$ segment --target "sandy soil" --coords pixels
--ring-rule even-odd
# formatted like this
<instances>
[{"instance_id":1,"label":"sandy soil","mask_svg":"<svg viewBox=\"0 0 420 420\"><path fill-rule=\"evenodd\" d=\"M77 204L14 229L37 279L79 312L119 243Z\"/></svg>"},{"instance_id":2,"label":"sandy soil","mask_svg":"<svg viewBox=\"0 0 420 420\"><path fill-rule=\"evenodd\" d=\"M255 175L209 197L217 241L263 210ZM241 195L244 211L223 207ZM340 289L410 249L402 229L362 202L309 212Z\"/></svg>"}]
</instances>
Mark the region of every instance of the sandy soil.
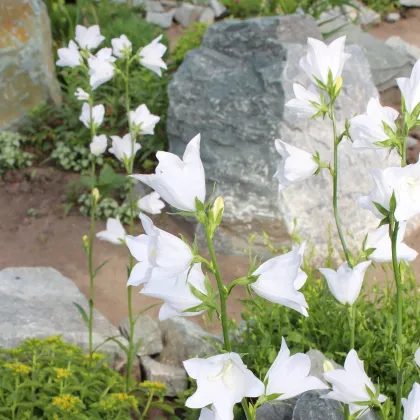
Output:
<instances>
[{"instance_id":1,"label":"sandy soil","mask_svg":"<svg viewBox=\"0 0 420 420\"><path fill-rule=\"evenodd\" d=\"M82 236L88 232L89 220L74 211L67 217L63 216L63 200L65 192L65 186L75 176L50 168L32 168L28 170L9 172L0 186L0 268L19 266L52 266L74 281L83 293L87 296L89 292L89 278L87 270L87 257L82 247ZM127 305L126 294L126 266L128 262L128 249L123 246L117 246L97 240L95 244L94 262L97 267L104 261L110 260L97 276L95 286L95 304L97 309L105 315L116 325L126 316ZM247 259L243 257L220 257L220 263L225 281L229 282L238 277L247 269ZM187 227L168 214L154 219L160 227L175 234L181 232L188 237L192 237ZM241 310L241 305L237 300L245 297L242 289L238 288L229 305L229 314L238 318ZM158 301L154 299L145 297L136 293L133 302L134 310L138 311ZM96 224L96 231L104 230L106 224L101 221ZM158 313L159 307L155 307L148 312L155 317ZM36 217L27 215L29 209L36 210Z\"/></svg>"}]
</instances>

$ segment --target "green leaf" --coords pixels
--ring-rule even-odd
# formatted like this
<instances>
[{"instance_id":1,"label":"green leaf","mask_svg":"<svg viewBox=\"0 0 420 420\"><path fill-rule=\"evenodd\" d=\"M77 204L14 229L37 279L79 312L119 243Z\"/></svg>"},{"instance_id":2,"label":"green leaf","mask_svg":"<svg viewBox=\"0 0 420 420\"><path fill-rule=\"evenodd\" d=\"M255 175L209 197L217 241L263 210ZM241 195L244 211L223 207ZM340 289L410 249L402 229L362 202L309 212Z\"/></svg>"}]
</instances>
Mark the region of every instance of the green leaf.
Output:
<instances>
[{"instance_id":1,"label":"green leaf","mask_svg":"<svg viewBox=\"0 0 420 420\"><path fill-rule=\"evenodd\" d=\"M377 209L382 215L387 216L388 216L389 212L388 210L383 207L380 203L374 202L373 203Z\"/></svg>"},{"instance_id":2,"label":"green leaf","mask_svg":"<svg viewBox=\"0 0 420 420\"><path fill-rule=\"evenodd\" d=\"M173 408L169 405L165 403L157 402L153 402L152 401L151 406L159 409L165 412L170 414L174 414L175 412Z\"/></svg>"},{"instance_id":3,"label":"green leaf","mask_svg":"<svg viewBox=\"0 0 420 420\"><path fill-rule=\"evenodd\" d=\"M89 322L89 319L87 314L83 307L79 304L75 302L73 302L73 304L78 310L86 326L88 326Z\"/></svg>"},{"instance_id":4,"label":"green leaf","mask_svg":"<svg viewBox=\"0 0 420 420\"><path fill-rule=\"evenodd\" d=\"M97 277L96 276L101 269L107 264L109 260L104 261L102 264L101 264L94 270L93 277Z\"/></svg>"},{"instance_id":5,"label":"green leaf","mask_svg":"<svg viewBox=\"0 0 420 420\"><path fill-rule=\"evenodd\" d=\"M190 283L189 282L189 286L191 291L193 295L199 299L199 300L204 301L207 299L207 295L206 295Z\"/></svg>"},{"instance_id":6,"label":"green leaf","mask_svg":"<svg viewBox=\"0 0 420 420\"><path fill-rule=\"evenodd\" d=\"M389 207L390 207L389 213L394 214L396 209L397 202L396 200L395 191L393 191L390 201Z\"/></svg>"}]
</instances>

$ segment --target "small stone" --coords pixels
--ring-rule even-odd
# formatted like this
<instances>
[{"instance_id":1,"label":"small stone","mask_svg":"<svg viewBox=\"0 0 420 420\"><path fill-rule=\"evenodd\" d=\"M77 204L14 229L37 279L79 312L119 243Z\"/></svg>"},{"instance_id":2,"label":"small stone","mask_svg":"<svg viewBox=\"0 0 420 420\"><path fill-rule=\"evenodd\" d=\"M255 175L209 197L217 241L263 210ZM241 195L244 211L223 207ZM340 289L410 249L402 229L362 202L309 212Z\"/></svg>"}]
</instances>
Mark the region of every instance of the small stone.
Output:
<instances>
[{"instance_id":1,"label":"small stone","mask_svg":"<svg viewBox=\"0 0 420 420\"><path fill-rule=\"evenodd\" d=\"M183 366L182 362L193 357L205 357L218 354L216 346L221 344L221 340L203 330L202 328L193 322L188 320L183 317L176 317L164 321L159 324L163 335L164 348L158 359L163 363L179 367Z\"/></svg>"},{"instance_id":2,"label":"small stone","mask_svg":"<svg viewBox=\"0 0 420 420\"><path fill-rule=\"evenodd\" d=\"M160 3L165 7L174 8L178 6L178 3L176 1L172 0L162 0Z\"/></svg>"},{"instance_id":3,"label":"small stone","mask_svg":"<svg viewBox=\"0 0 420 420\"><path fill-rule=\"evenodd\" d=\"M364 26L373 26L377 25L381 23L381 15L368 7L361 2L354 0L351 2L354 7L346 5L342 7L343 13L348 18L349 22L356 22Z\"/></svg>"},{"instance_id":4,"label":"small stone","mask_svg":"<svg viewBox=\"0 0 420 420\"><path fill-rule=\"evenodd\" d=\"M226 12L227 8L217 0L209 0L208 3L208 4L213 10L215 14L216 19L217 18L221 16Z\"/></svg>"},{"instance_id":5,"label":"small stone","mask_svg":"<svg viewBox=\"0 0 420 420\"><path fill-rule=\"evenodd\" d=\"M399 52L399 53L409 57L412 65L414 65L417 60L420 59L420 48L415 45L409 43L404 40L398 36L390 36L385 42L385 44Z\"/></svg>"},{"instance_id":6,"label":"small stone","mask_svg":"<svg viewBox=\"0 0 420 420\"><path fill-rule=\"evenodd\" d=\"M405 7L411 7L420 8L420 0L400 0L400 5L401 5Z\"/></svg>"},{"instance_id":7,"label":"small stone","mask_svg":"<svg viewBox=\"0 0 420 420\"><path fill-rule=\"evenodd\" d=\"M198 6L191 4L187 3L183 3L178 7L176 9L174 17L177 22L181 24L184 28L188 28L193 22L198 21L203 11L204 10L202 6Z\"/></svg>"},{"instance_id":8,"label":"small stone","mask_svg":"<svg viewBox=\"0 0 420 420\"><path fill-rule=\"evenodd\" d=\"M276 403L274 404L270 403L266 403L261 406L257 409L256 416L256 420L292 420L293 412L295 406L298 399L298 397L282 402L281 404Z\"/></svg>"},{"instance_id":9,"label":"small stone","mask_svg":"<svg viewBox=\"0 0 420 420\"><path fill-rule=\"evenodd\" d=\"M292 420L342 420L344 415L340 412L341 406L337 401L319 398L330 391L319 391L315 390L304 393L300 396L293 411Z\"/></svg>"},{"instance_id":10,"label":"small stone","mask_svg":"<svg viewBox=\"0 0 420 420\"><path fill-rule=\"evenodd\" d=\"M146 380L163 383L167 387L166 396L173 397L187 389L188 384L186 372L183 368L167 365L157 361L148 356L142 356L140 359L141 364Z\"/></svg>"},{"instance_id":11,"label":"small stone","mask_svg":"<svg viewBox=\"0 0 420 420\"><path fill-rule=\"evenodd\" d=\"M206 7L200 17L199 21L200 23L204 23L213 24L215 20L215 14L212 8L208 7Z\"/></svg>"},{"instance_id":12,"label":"small stone","mask_svg":"<svg viewBox=\"0 0 420 420\"><path fill-rule=\"evenodd\" d=\"M119 357L113 360L111 364L110 365L111 368L117 372L122 376L125 377L127 369L127 359L124 355L124 357ZM140 362L139 358L136 357L132 364L131 373L130 377L135 380L136 384L140 383L142 381L141 372Z\"/></svg>"},{"instance_id":13,"label":"small stone","mask_svg":"<svg viewBox=\"0 0 420 420\"><path fill-rule=\"evenodd\" d=\"M137 352L138 356L159 354L163 348L162 335L158 323L149 316L147 315L140 315L137 319L134 329L134 344L141 338L142 343ZM127 318L122 320L119 327L122 335L128 340L129 338L129 320Z\"/></svg>"},{"instance_id":14,"label":"small stone","mask_svg":"<svg viewBox=\"0 0 420 420\"><path fill-rule=\"evenodd\" d=\"M398 21L402 18L401 17L400 13L392 12L394 13L389 13L386 18L386 21L390 23L393 23Z\"/></svg>"},{"instance_id":15,"label":"small stone","mask_svg":"<svg viewBox=\"0 0 420 420\"><path fill-rule=\"evenodd\" d=\"M152 12L161 13L165 11L165 10L162 5L159 1L148 1L147 4L146 8L147 12Z\"/></svg>"},{"instance_id":16,"label":"small stone","mask_svg":"<svg viewBox=\"0 0 420 420\"><path fill-rule=\"evenodd\" d=\"M418 140L416 138L409 136L408 136L406 140L406 146L407 148L411 148L415 147L418 143Z\"/></svg>"},{"instance_id":17,"label":"small stone","mask_svg":"<svg viewBox=\"0 0 420 420\"><path fill-rule=\"evenodd\" d=\"M324 380L323 374L324 372L324 362L327 361L331 362L335 369L338 369L343 367L330 359L327 359L323 353L318 350L310 350L305 354L310 357L311 365L310 375L316 377L321 380Z\"/></svg>"},{"instance_id":18,"label":"small stone","mask_svg":"<svg viewBox=\"0 0 420 420\"><path fill-rule=\"evenodd\" d=\"M147 22L152 23L161 27L167 29L171 27L173 19L175 13L175 9L173 9L166 12L159 13L157 12L147 12L146 16L146 20Z\"/></svg>"}]
</instances>

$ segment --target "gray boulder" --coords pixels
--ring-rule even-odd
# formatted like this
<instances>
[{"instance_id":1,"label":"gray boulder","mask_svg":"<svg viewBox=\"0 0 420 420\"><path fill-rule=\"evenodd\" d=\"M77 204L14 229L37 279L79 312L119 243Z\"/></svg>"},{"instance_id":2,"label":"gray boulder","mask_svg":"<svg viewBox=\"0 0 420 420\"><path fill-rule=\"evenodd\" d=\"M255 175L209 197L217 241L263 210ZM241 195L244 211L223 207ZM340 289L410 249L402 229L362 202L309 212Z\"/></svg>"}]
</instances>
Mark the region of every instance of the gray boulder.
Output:
<instances>
[{"instance_id":1,"label":"gray boulder","mask_svg":"<svg viewBox=\"0 0 420 420\"><path fill-rule=\"evenodd\" d=\"M174 366L181 367L183 366L182 362L190 358L197 357L205 357L218 354L217 346L222 344L218 338L208 333L195 323L183 317L176 317L164 321L159 324L163 335L164 347L159 357L160 362Z\"/></svg>"},{"instance_id":2,"label":"gray boulder","mask_svg":"<svg viewBox=\"0 0 420 420\"><path fill-rule=\"evenodd\" d=\"M61 335L65 341L81 347L87 352L89 343L87 328L73 302L78 304L88 311L88 301L73 282L52 268L23 268L6 268L0 272L0 347L11 348L17 346L24 340L31 337L44 338L54 335ZM107 338L119 335L118 329L111 324L102 314L95 310L94 315L93 346L96 347L103 343ZM109 341L98 350L110 354L116 357L125 357L124 353L114 341ZM126 345L128 344L124 338L120 337L121 342Z\"/></svg>"},{"instance_id":3,"label":"gray boulder","mask_svg":"<svg viewBox=\"0 0 420 420\"><path fill-rule=\"evenodd\" d=\"M187 28L194 22L199 20L202 14L205 9L204 7L188 3L183 3L178 7L176 8L174 16L175 20L179 23L185 28Z\"/></svg>"},{"instance_id":4,"label":"gray boulder","mask_svg":"<svg viewBox=\"0 0 420 420\"><path fill-rule=\"evenodd\" d=\"M299 66L299 60L307 52L306 41L308 36L320 39L321 35L314 20L307 16L290 15L240 21L232 20L216 23L207 29L201 47L189 53L175 75L169 87L169 104L167 127L170 150L181 156L189 139L201 132L201 155L206 172L209 192L216 182L216 195L224 196L225 210L223 222L214 240L217 250L226 254L241 253L248 246L249 234L267 232L276 245L289 243L296 217L298 231L303 238L311 238L319 255L326 255L328 241L327 226L334 223L331 202L331 177L326 171L304 182L292 186L279 196L277 182L272 178L281 159L274 146L274 139L281 138L295 146L311 152L318 150L324 161L331 161L333 146L331 123L327 120L299 120L294 112L284 107L285 102L294 97L292 83L297 82L307 85L308 79ZM370 168L383 165L374 152L356 152L347 140L340 145L341 180L348 180L340 184L340 209L345 231L350 230L360 242L368 230L376 227L377 221L370 213L359 209L356 200L371 189ZM369 98L378 95L363 50L356 44L346 48L353 56L345 65L343 90L337 103L338 125L342 130L345 118L365 111ZM268 251L263 242L257 237L254 244L258 252ZM202 233L199 228L197 232L202 241Z\"/></svg>"},{"instance_id":5,"label":"gray boulder","mask_svg":"<svg viewBox=\"0 0 420 420\"><path fill-rule=\"evenodd\" d=\"M188 384L187 375L184 369L179 367L164 364L147 356L142 356L140 359L141 366L146 380L163 383L167 387L166 396L173 397L177 395L177 393L182 392L187 389Z\"/></svg>"},{"instance_id":6,"label":"gray boulder","mask_svg":"<svg viewBox=\"0 0 420 420\"><path fill-rule=\"evenodd\" d=\"M175 9L173 9L165 12L161 12L147 11L146 17L146 21L149 22L166 29L171 27L175 13Z\"/></svg>"},{"instance_id":7,"label":"gray boulder","mask_svg":"<svg viewBox=\"0 0 420 420\"><path fill-rule=\"evenodd\" d=\"M141 339L142 343L137 352L137 356L150 355L154 355L160 353L163 348L162 336L158 322L147 315L139 315L136 321L134 329L134 343ZM130 327L128 318L121 320L120 327L120 332L128 341L129 337Z\"/></svg>"},{"instance_id":8,"label":"gray boulder","mask_svg":"<svg viewBox=\"0 0 420 420\"><path fill-rule=\"evenodd\" d=\"M1 94L0 107L0 129L10 128L20 124L27 113L33 108L43 102L51 100L57 103L61 101L61 93L55 74L55 66L53 58L52 41L49 19L45 4L42 0L1 0L0 5L0 26L2 30L0 46L0 90Z\"/></svg>"}]
</instances>

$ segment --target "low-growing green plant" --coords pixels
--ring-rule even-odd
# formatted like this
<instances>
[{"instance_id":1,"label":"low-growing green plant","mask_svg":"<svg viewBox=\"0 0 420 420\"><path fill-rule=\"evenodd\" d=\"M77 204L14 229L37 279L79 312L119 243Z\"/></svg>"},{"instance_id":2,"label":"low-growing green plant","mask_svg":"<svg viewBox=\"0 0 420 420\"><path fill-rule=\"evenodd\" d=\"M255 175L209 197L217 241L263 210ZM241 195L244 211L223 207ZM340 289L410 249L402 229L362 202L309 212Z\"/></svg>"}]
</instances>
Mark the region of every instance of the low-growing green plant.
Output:
<instances>
[{"instance_id":1,"label":"low-growing green plant","mask_svg":"<svg viewBox=\"0 0 420 420\"><path fill-rule=\"evenodd\" d=\"M205 32L208 27L208 23L202 23L194 22L181 36L177 43L172 55L171 59L176 68L183 62L185 56L188 52L192 50L200 47L203 37Z\"/></svg>"},{"instance_id":2,"label":"low-growing green plant","mask_svg":"<svg viewBox=\"0 0 420 420\"><path fill-rule=\"evenodd\" d=\"M0 131L0 174L7 169L16 169L30 167L34 158L33 154L25 151L24 148L24 144L28 142L27 138L21 134L9 131Z\"/></svg>"},{"instance_id":3,"label":"low-growing green plant","mask_svg":"<svg viewBox=\"0 0 420 420\"><path fill-rule=\"evenodd\" d=\"M316 269L311 255L305 259L304 270L309 278L302 289L309 307L309 318L302 317L297 312L280 305L270 303L255 295L243 301L245 309L242 314L243 322L235 328L234 351L244 355L243 359L247 366L263 380L270 366L274 361L280 348L282 336L289 345L291 353L306 352L312 349L320 350L328 357L342 365L347 354L350 337L350 330L347 326L348 322L348 308L340 304L332 295L325 280ZM368 369L368 373L374 382L380 380L381 390L394 401L396 396L395 369L389 357L394 351L396 322L395 315L395 287L392 281L392 269L388 270L384 268L383 275L386 280L380 281L371 275L366 281L364 289L360 295L356 309L356 326L355 347ZM405 345L412 354L419 347L420 313L420 291L412 271L407 269L404 273L404 337ZM418 381L419 371L412 362L406 372L403 395L408 394L414 382ZM331 267L331 254L326 260L325 267Z\"/></svg>"},{"instance_id":4,"label":"low-growing green plant","mask_svg":"<svg viewBox=\"0 0 420 420\"><path fill-rule=\"evenodd\" d=\"M27 339L19 347L11 349L0 349L0 420L28 420L33 419L56 420L60 419L76 420L109 419L130 420L138 417L145 404L145 400L151 391L140 394L127 394L124 390L124 379L109 367L106 356L100 353L95 353L91 360L89 355L85 355L80 348L66 343L58 336L43 339Z\"/></svg>"},{"instance_id":5,"label":"low-growing green plant","mask_svg":"<svg viewBox=\"0 0 420 420\"><path fill-rule=\"evenodd\" d=\"M89 147L79 144L65 143L61 141L57 142L54 150L51 155L51 158L55 159L58 165L64 169L79 172L88 169L91 165L93 158L92 154L90 152ZM97 162L100 166L103 162L103 157L98 157Z\"/></svg>"}]
</instances>

